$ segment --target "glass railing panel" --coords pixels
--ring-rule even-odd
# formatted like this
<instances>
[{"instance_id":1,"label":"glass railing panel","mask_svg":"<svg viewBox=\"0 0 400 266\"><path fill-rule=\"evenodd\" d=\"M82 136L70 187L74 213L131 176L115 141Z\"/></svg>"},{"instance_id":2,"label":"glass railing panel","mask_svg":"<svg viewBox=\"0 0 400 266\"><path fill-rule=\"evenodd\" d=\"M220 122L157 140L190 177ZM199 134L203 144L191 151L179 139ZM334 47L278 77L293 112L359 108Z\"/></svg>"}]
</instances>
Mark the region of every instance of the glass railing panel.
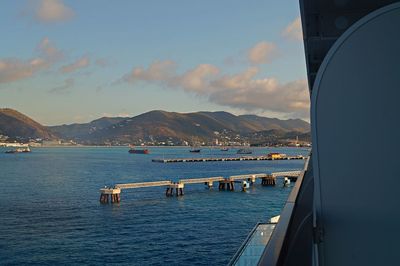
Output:
<instances>
[{"instance_id":1,"label":"glass railing panel","mask_svg":"<svg viewBox=\"0 0 400 266\"><path fill-rule=\"evenodd\" d=\"M256 227L252 232L250 236L242 247L239 251L231 264L237 266L254 265L258 265L257 264L266 246L275 227L276 223L259 223Z\"/></svg>"}]
</instances>

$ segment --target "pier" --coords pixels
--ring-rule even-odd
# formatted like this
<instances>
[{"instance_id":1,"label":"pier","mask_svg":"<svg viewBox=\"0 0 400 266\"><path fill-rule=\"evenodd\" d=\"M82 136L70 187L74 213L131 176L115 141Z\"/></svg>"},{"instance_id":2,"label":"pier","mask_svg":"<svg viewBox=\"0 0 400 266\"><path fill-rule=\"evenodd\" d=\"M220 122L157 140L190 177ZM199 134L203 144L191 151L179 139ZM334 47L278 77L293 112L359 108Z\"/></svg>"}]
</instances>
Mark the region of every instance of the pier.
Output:
<instances>
[{"instance_id":1,"label":"pier","mask_svg":"<svg viewBox=\"0 0 400 266\"><path fill-rule=\"evenodd\" d=\"M300 155L296 155L298 156L287 156L279 158L275 158L268 156L252 156L230 157L220 157L188 158L180 158L158 159L152 159L152 162L164 163L168 163L197 162L216 162L243 161L264 161L271 160L269 161L276 160L303 160L307 158L307 157Z\"/></svg>"},{"instance_id":2,"label":"pier","mask_svg":"<svg viewBox=\"0 0 400 266\"><path fill-rule=\"evenodd\" d=\"M174 195L174 190L176 196L184 196L184 189L185 185L196 184L203 184L211 189L216 181L219 185L218 188L220 191L224 190L231 191L235 191L235 183L239 183L243 192L250 186L255 184L257 179L261 179L261 185L266 186L275 186L278 177L286 177L295 182L297 178L303 171L294 170L292 171L276 172L268 174L264 173L240 175L237 175L226 177L219 176L215 177L208 177L184 179L180 179L179 181L175 182L169 180L163 181L142 182L118 184L112 187L105 187L100 190L100 201L102 204L115 203L119 203L121 199L120 195L123 189L134 189L152 187L166 187L166 196L170 197Z\"/></svg>"}]
</instances>

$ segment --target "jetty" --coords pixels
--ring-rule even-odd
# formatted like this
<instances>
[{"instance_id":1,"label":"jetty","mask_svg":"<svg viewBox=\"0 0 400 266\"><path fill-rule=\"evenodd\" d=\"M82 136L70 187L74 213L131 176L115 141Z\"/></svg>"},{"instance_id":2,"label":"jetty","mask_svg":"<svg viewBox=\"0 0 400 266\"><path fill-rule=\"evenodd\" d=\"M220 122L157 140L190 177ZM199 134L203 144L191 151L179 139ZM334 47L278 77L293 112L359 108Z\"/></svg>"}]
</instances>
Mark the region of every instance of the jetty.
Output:
<instances>
[{"instance_id":1,"label":"jetty","mask_svg":"<svg viewBox=\"0 0 400 266\"><path fill-rule=\"evenodd\" d=\"M151 187L166 187L165 193L167 197L173 196L175 191L176 196L184 196L184 186L192 184L205 184L209 189L213 187L214 183L218 182L218 189L221 191L225 190L230 191L235 191L235 183L239 183L242 191L246 191L248 187L255 184L257 179L261 179L261 185L266 186L274 186L278 183L276 181L278 177L288 178L292 181L296 181L297 177L301 175L302 171L296 170L292 170L290 171L276 172L267 174L267 173L250 174L240 175L235 175L227 177L218 176L214 177L207 177L183 179L176 181L169 180L159 181L145 182L131 183L117 184L112 187L105 187L100 189L100 203L105 204L110 203L119 203L121 199L120 195L123 189L135 189Z\"/></svg>"},{"instance_id":2,"label":"jetty","mask_svg":"<svg viewBox=\"0 0 400 266\"><path fill-rule=\"evenodd\" d=\"M263 161L284 160L303 160L307 158L306 156L298 155L296 156L288 156L276 158L269 156L251 156L229 157L209 157L180 158L158 159L152 159L152 162L165 163L177 163L188 162L186 163L193 162L219 162L240 161Z\"/></svg>"}]
</instances>

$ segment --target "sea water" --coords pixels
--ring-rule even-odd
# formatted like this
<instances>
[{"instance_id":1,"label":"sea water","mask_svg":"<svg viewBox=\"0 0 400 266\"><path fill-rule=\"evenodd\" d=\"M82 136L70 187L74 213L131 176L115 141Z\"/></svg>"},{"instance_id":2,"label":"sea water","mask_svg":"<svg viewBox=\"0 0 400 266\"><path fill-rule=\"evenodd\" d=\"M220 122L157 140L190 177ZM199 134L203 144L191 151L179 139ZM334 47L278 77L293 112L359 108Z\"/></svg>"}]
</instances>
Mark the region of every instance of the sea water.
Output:
<instances>
[{"instance_id":1,"label":"sea water","mask_svg":"<svg viewBox=\"0 0 400 266\"><path fill-rule=\"evenodd\" d=\"M293 186L283 188L281 179L275 187L262 187L259 182L243 193L236 183L236 191L218 191L218 183L211 189L205 188L204 184L185 185L183 197L165 197L165 187L144 188L123 190L120 204L99 204L99 189L112 184L190 178L262 173L302 169L305 160L177 163L152 163L153 158L210 157L236 156L236 150L202 149L200 154L189 153L189 148L150 148L150 155L129 154L127 147L66 147L62 148L33 148L31 153L17 154L4 154L5 148L0 148L0 264L30 264L45 265L68 264L102 265L106 264L127 265L226 265L255 225L279 214ZM253 155L261 155L271 152L280 152L289 155L307 155L309 151L299 148L253 148Z\"/></svg>"}]
</instances>

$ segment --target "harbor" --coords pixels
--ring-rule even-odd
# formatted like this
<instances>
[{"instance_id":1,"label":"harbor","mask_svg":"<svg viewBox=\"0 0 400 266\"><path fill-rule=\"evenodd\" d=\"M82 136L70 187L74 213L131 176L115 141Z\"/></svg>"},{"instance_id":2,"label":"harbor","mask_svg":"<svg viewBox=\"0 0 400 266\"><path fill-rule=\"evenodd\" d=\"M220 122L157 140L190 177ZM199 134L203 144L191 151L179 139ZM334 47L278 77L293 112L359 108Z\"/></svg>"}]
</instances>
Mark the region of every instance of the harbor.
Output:
<instances>
[{"instance_id":1,"label":"harbor","mask_svg":"<svg viewBox=\"0 0 400 266\"><path fill-rule=\"evenodd\" d=\"M209 179L213 186L209 188L200 178L241 176L262 173L268 174L303 169L304 160L215 162L205 163L154 163L150 159L159 158L213 157L236 157L234 148L227 152L217 150L203 151L199 154L189 154L187 147L151 147L150 155L129 154L126 147L60 147L34 148L31 153L14 156L4 153L9 147L1 147L0 152L0 164L4 177L0 182L3 189L1 207L9 214L2 224L4 235L12 249L2 249L0 258L9 258L5 264L28 264L34 254L53 254L58 258L63 258L66 250L74 257L62 260L60 264L93 264L112 263L123 264L127 261L134 261L139 265L158 264L175 265L200 264L204 262L203 254L207 254L208 265L226 265L241 245L244 238L259 221L264 222L279 214L289 194L300 179L283 187L284 177L277 177L275 185L262 185L262 178L257 177L255 183L242 193L242 181L250 182L246 179L235 179L233 190L219 188L220 182ZM308 151L302 149L286 148L253 148L253 156L264 155L273 152L294 156L298 154L308 157ZM120 188L108 196L108 204L101 204L99 200L101 195L99 189L105 186L112 188L119 184ZM183 196L176 196L176 187L172 188L173 196L166 196L168 185L184 179ZM186 250L193 255L186 257L173 255L180 253L187 238L195 239ZM26 227L35 226L29 233L31 240L25 241ZM37 264L52 264L53 260L36 259ZM67 242L58 242L59 248L53 249L57 238L67 239ZM110 247L117 249L121 252L118 256L113 256ZM230 245L221 245L228 233ZM166 181L167 185L155 186L159 181ZM81 251L83 246L98 248ZM15 259L14 253L22 254L22 258ZM124 188L121 184L130 184L130 188ZM153 244L151 250L142 248Z\"/></svg>"},{"instance_id":2,"label":"harbor","mask_svg":"<svg viewBox=\"0 0 400 266\"><path fill-rule=\"evenodd\" d=\"M218 191L235 191L235 183L239 183L241 191L246 191L246 189L255 184L257 179L261 179L261 185L266 186L276 186L278 177L284 178L284 185L288 184L292 181L296 181L298 176L303 172L295 169L291 171L275 172L267 174L267 173L250 174L242 175L235 175L227 177L218 176L214 177L191 178L187 179L181 179L177 181L167 180L161 181L143 182L131 183L117 184L112 187L105 187L100 189L100 203L104 204L113 203L119 203L121 200L121 191L127 189L133 189L153 187L166 187L165 193L167 197L174 196L174 190L177 197L184 195L184 189L185 185L194 184L203 184L209 189L213 187L215 182L218 182Z\"/></svg>"}]
</instances>

